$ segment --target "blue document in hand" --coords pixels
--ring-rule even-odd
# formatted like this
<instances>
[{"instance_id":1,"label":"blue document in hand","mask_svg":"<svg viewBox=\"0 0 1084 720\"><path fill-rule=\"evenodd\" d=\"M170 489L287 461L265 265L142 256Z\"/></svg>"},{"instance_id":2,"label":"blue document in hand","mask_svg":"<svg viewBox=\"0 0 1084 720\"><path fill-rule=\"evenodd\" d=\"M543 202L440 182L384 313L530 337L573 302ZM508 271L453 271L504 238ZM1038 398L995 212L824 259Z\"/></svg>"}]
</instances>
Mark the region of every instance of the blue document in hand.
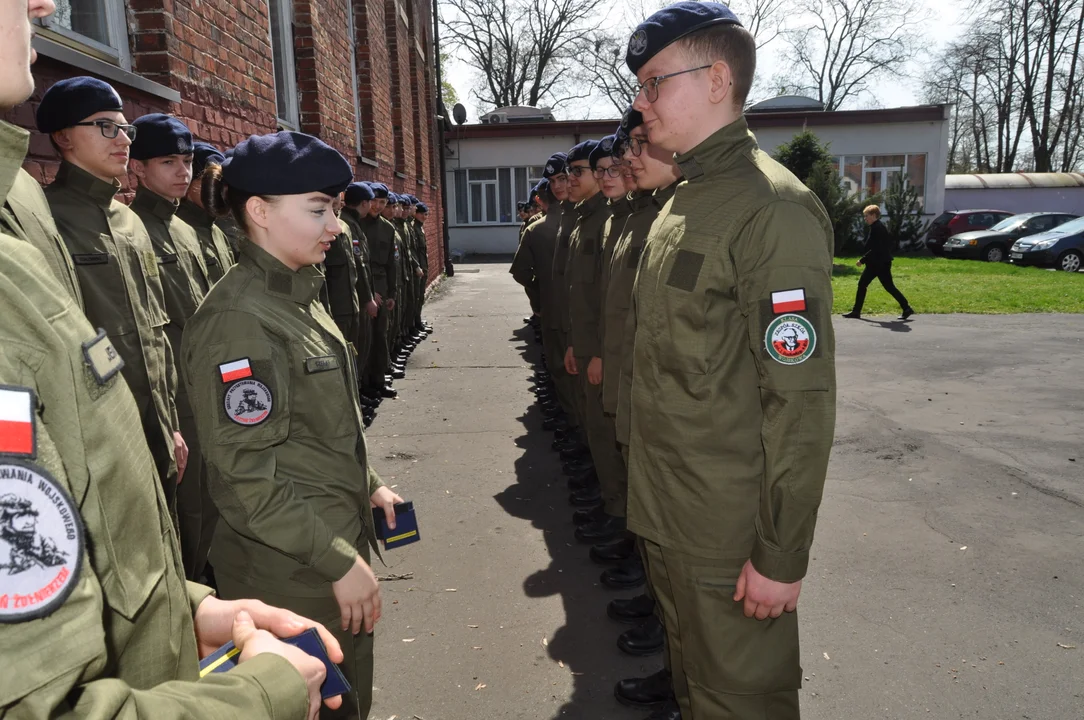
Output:
<instances>
[{"instance_id":1,"label":"blue document in hand","mask_svg":"<svg viewBox=\"0 0 1084 720\"><path fill-rule=\"evenodd\" d=\"M296 636L288 638L281 638L282 642L295 646L324 663L327 675L321 687L321 697L325 698L348 693L351 687L339 667L330 661L324 644L315 628L311 628ZM225 672L236 666L236 660L241 651L230 641L200 662L200 678L212 673Z\"/></svg>"},{"instance_id":2,"label":"blue document in hand","mask_svg":"<svg viewBox=\"0 0 1084 720\"><path fill-rule=\"evenodd\" d=\"M384 550L388 550L419 541L420 536L416 517L412 502L406 502L393 505L396 517L396 529L388 528L383 508L374 508L373 513L376 538L383 541Z\"/></svg>"}]
</instances>

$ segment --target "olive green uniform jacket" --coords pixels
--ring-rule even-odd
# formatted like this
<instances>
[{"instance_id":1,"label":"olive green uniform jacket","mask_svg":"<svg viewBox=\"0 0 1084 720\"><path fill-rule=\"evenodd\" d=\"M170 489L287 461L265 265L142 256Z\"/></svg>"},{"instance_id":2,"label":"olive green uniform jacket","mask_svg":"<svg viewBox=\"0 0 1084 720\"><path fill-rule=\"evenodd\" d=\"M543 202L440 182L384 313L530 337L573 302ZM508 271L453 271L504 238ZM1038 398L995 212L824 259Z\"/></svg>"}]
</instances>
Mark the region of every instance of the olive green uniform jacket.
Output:
<instances>
[{"instance_id":1,"label":"olive green uniform jacket","mask_svg":"<svg viewBox=\"0 0 1084 720\"><path fill-rule=\"evenodd\" d=\"M395 298L396 280L395 267L395 229L391 222L381 216L368 216L360 219L359 225L368 243L368 253L373 292L380 295L385 300Z\"/></svg>"},{"instance_id":2,"label":"olive green uniform jacket","mask_svg":"<svg viewBox=\"0 0 1084 720\"><path fill-rule=\"evenodd\" d=\"M546 214L529 225L511 265L510 271L516 281L527 289L528 297L533 291L537 293L544 328L559 330L560 320L556 309L558 302L556 296L557 290L553 268L561 217L558 206L555 202L551 207L555 211Z\"/></svg>"},{"instance_id":3,"label":"olive green uniform jacket","mask_svg":"<svg viewBox=\"0 0 1084 720\"><path fill-rule=\"evenodd\" d=\"M620 383L625 360L632 355L632 334L627 332L628 313L632 302L632 291L640 260L651 226L662 207L672 197L677 182L665 188L634 194L629 205L630 213L625 220L623 229L612 251L606 276L604 304L603 375L603 409L610 414L617 414ZM628 414L617 417L616 427L617 441L623 445L628 445Z\"/></svg>"},{"instance_id":4,"label":"olive green uniform jacket","mask_svg":"<svg viewBox=\"0 0 1084 720\"><path fill-rule=\"evenodd\" d=\"M210 556L217 575L227 574L241 583L273 593L303 597L331 597L330 583L340 579L375 540L369 498L383 484L368 464L354 359L337 326L316 301L323 278L313 266L293 272L253 243L244 241L238 265L214 287L186 328L183 347L183 374L190 387L200 437L210 476L211 493L221 514ZM252 376L224 381L220 365L244 361ZM250 392L258 412L241 415L237 407Z\"/></svg>"},{"instance_id":5,"label":"olive green uniform jacket","mask_svg":"<svg viewBox=\"0 0 1084 720\"><path fill-rule=\"evenodd\" d=\"M791 584L805 575L833 437L835 414L834 336L831 321L832 228L826 213L814 194L759 148L742 118L676 159L685 178L653 226L635 284L631 321L635 329L630 398L629 529L646 540L696 556L733 561L735 578L746 558L769 579ZM804 349L781 363L772 341L783 321L810 338ZM804 288L805 311L774 313L772 292Z\"/></svg>"},{"instance_id":6,"label":"olive green uniform jacket","mask_svg":"<svg viewBox=\"0 0 1084 720\"><path fill-rule=\"evenodd\" d=\"M37 449L32 465L49 474L74 500L86 540L77 580L63 603L41 618L0 625L0 645L14 665L0 679L0 705L6 718L22 720L51 717L180 719L306 718L308 706L307 688L299 673L283 658L264 654L230 671L200 679L192 614L211 589L185 582L166 502L141 430L139 411L122 375L99 354L84 355L84 342L101 351L110 340L98 334L53 275L44 256L25 242L0 234L0 356L0 385L32 389L39 402L35 416Z\"/></svg>"},{"instance_id":7,"label":"olive green uniform jacket","mask_svg":"<svg viewBox=\"0 0 1084 720\"><path fill-rule=\"evenodd\" d=\"M0 197L7 198L0 206L0 226L10 235L31 243L42 253L58 282L68 291L78 308L83 309L83 300L73 263L54 222L40 184L21 168L21 164L27 153L29 142L29 132L0 120Z\"/></svg>"},{"instance_id":8,"label":"olive green uniform jacket","mask_svg":"<svg viewBox=\"0 0 1084 720\"><path fill-rule=\"evenodd\" d=\"M363 219L353 208L343 208L341 219L345 221L351 232L352 250L355 266L356 277L355 286L360 311L364 313L364 307L373 299L373 279L370 264L370 252L369 243L363 227Z\"/></svg>"},{"instance_id":9,"label":"olive green uniform jacket","mask_svg":"<svg viewBox=\"0 0 1084 720\"><path fill-rule=\"evenodd\" d=\"M105 330L125 363L123 374L136 400L150 447L169 498L175 489L176 473L172 433L179 428L176 404L177 374L165 328L169 321L165 308L164 292L157 257L143 223L131 209L113 198L121 185L102 181L70 163L62 163L55 180L45 191L54 219L74 262L88 318L94 326Z\"/></svg>"},{"instance_id":10,"label":"olive green uniform jacket","mask_svg":"<svg viewBox=\"0 0 1084 720\"><path fill-rule=\"evenodd\" d=\"M603 247L603 230L612 213L606 196L600 192L576 205L574 213L577 220L571 233L566 276L568 283L568 301L570 332L568 341L576 358L588 359L602 356L602 292L601 288Z\"/></svg>"},{"instance_id":11,"label":"olive green uniform jacket","mask_svg":"<svg viewBox=\"0 0 1084 720\"><path fill-rule=\"evenodd\" d=\"M339 221L342 232L335 238L325 256L325 281L327 286L332 318L336 319L345 335L347 332L342 323L356 322L360 309L357 287L358 273L354 251L354 230L346 216L340 216Z\"/></svg>"},{"instance_id":12,"label":"olive green uniform jacket","mask_svg":"<svg viewBox=\"0 0 1084 720\"><path fill-rule=\"evenodd\" d=\"M215 222L215 218L190 200L183 199L175 215L196 230L203 253L203 258L209 280L212 285L218 282L235 262L235 256L226 235Z\"/></svg>"},{"instance_id":13,"label":"olive green uniform jacket","mask_svg":"<svg viewBox=\"0 0 1084 720\"><path fill-rule=\"evenodd\" d=\"M570 332L571 328L569 314L569 279L566 274L568 266L570 239L577 217L575 210L576 205L569 201L561 201L551 205L551 210L559 217L559 228L552 269L554 277L554 308L559 329L566 334Z\"/></svg>"}]
</instances>

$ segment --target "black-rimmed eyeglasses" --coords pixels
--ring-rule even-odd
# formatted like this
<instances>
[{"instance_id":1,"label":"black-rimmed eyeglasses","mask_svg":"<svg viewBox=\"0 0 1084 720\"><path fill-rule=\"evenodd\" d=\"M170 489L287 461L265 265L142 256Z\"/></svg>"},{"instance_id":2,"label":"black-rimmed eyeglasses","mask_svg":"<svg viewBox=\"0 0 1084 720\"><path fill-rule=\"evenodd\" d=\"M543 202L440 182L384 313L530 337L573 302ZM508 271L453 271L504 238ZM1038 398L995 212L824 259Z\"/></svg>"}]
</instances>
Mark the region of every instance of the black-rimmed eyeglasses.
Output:
<instances>
[{"instance_id":1,"label":"black-rimmed eyeglasses","mask_svg":"<svg viewBox=\"0 0 1084 720\"><path fill-rule=\"evenodd\" d=\"M639 96L642 91L648 103L653 103L657 101L659 96L659 85L664 81L671 78L685 74L694 72L712 67L711 64L672 73L666 75L651 77L638 86L634 98Z\"/></svg>"},{"instance_id":2,"label":"black-rimmed eyeglasses","mask_svg":"<svg viewBox=\"0 0 1084 720\"><path fill-rule=\"evenodd\" d=\"M132 125L119 124L106 119L97 119L97 120L75 123L76 126L98 127L103 137L110 139L116 139L118 135L122 130L130 141L134 141L138 129Z\"/></svg>"}]
</instances>

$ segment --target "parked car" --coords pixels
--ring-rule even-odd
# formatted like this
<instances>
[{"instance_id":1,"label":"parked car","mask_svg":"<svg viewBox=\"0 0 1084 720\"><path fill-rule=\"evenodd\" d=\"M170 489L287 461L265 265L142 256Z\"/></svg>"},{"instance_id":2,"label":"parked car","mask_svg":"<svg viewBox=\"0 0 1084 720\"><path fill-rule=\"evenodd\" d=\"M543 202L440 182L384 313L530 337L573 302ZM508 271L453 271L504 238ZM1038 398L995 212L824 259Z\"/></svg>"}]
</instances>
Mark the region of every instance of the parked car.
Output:
<instances>
[{"instance_id":1,"label":"parked car","mask_svg":"<svg viewBox=\"0 0 1084 720\"><path fill-rule=\"evenodd\" d=\"M948 238L963 232L987 229L1013 215L1013 213L997 210L957 210L944 212L935 218L927 232L926 239L926 247L935 255L941 255L944 243Z\"/></svg>"},{"instance_id":2,"label":"parked car","mask_svg":"<svg viewBox=\"0 0 1084 720\"><path fill-rule=\"evenodd\" d=\"M954 235L945 242L942 249L946 257L977 259L993 262L1000 262L1008 259L1009 248L1020 238L1048 231L1079 216L1062 213L1043 212L1014 215L1001 221L987 230L969 231Z\"/></svg>"},{"instance_id":3,"label":"parked car","mask_svg":"<svg viewBox=\"0 0 1084 720\"><path fill-rule=\"evenodd\" d=\"M1076 272L1084 268L1084 218L1077 218L1046 232L1026 237L1015 242L1011 248L1009 255L1011 263L1021 265L1031 265L1055 268L1070 272Z\"/></svg>"}]
</instances>

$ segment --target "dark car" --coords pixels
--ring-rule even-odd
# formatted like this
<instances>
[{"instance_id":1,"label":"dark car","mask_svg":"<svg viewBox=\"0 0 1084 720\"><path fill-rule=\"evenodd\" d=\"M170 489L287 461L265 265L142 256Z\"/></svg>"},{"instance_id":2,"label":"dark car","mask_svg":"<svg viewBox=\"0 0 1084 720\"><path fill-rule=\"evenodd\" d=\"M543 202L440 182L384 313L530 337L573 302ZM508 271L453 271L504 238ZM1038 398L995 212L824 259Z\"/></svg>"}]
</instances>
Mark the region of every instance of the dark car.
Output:
<instances>
[{"instance_id":1,"label":"dark car","mask_svg":"<svg viewBox=\"0 0 1084 720\"><path fill-rule=\"evenodd\" d=\"M987 230L969 231L954 235L945 242L942 249L945 257L977 259L993 262L1000 262L1008 259L1009 248L1020 238L1047 231L1078 217L1070 214L1045 212L1015 215L1005 219Z\"/></svg>"},{"instance_id":2,"label":"dark car","mask_svg":"<svg viewBox=\"0 0 1084 720\"><path fill-rule=\"evenodd\" d=\"M944 243L948 238L963 232L987 229L1013 215L1013 213L997 210L955 210L944 212L933 220L927 232L926 241L926 247L935 255L941 255Z\"/></svg>"},{"instance_id":3,"label":"dark car","mask_svg":"<svg viewBox=\"0 0 1084 720\"><path fill-rule=\"evenodd\" d=\"M1019 265L1029 265L1051 267L1070 272L1076 272L1084 268L1084 218L1077 218L1046 232L1026 237L1016 241L1010 249L1009 257L1011 263Z\"/></svg>"}]
</instances>

